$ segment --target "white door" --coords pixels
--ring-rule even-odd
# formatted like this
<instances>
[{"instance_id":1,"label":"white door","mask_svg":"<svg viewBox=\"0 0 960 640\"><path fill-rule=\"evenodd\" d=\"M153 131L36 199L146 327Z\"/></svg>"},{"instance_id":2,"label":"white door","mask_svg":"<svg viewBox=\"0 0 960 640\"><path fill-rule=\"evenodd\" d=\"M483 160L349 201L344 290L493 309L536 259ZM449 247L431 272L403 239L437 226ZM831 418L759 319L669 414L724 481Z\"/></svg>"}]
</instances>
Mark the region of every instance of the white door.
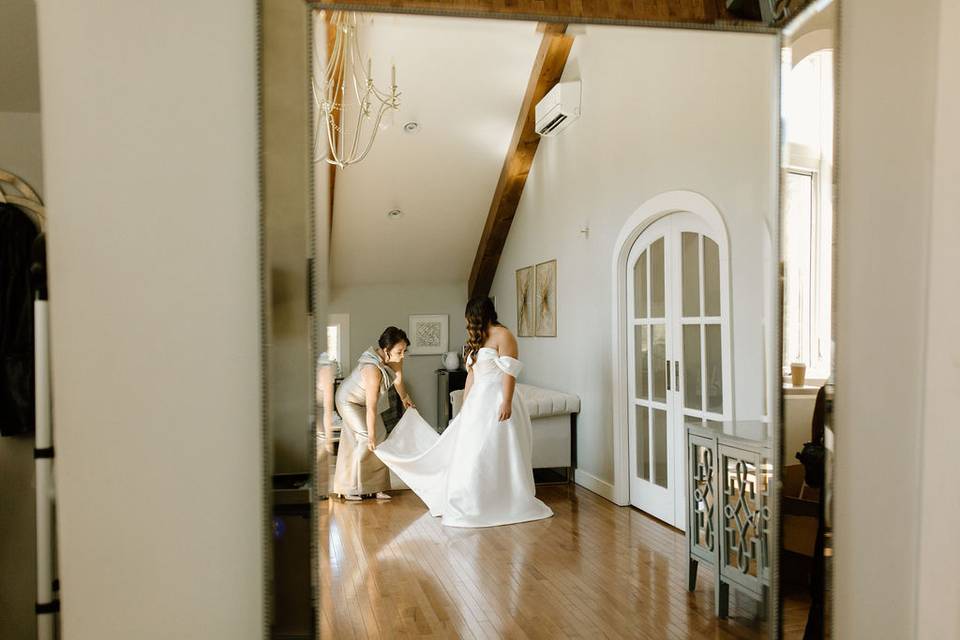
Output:
<instances>
[{"instance_id":1,"label":"white door","mask_svg":"<svg viewBox=\"0 0 960 640\"><path fill-rule=\"evenodd\" d=\"M627 263L628 354L629 418L630 503L673 526L684 530L686 490L685 421L693 419L722 420L729 416L730 380L729 365L727 265L726 248L718 244L707 224L695 214L681 212L668 215L648 227L633 245Z\"/></svg>"}]
</instances>

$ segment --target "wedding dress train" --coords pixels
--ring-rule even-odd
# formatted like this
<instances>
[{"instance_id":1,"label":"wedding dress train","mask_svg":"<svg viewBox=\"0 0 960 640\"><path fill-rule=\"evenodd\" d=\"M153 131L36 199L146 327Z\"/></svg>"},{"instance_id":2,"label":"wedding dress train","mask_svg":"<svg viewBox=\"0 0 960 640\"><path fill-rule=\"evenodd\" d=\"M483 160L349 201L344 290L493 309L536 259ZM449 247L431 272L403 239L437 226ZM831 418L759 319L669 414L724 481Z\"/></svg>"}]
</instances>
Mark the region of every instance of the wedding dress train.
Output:
<instances>
[{"instance_id":1,"label":"wedding dress train","mask_svg":"<svg viewBox=\"0 0 960 640\"><path fill-rule=\"evenodd\" d=\"M498 355L495 349L484 347L479 350L473 369L474 379L461 410L442 434L438 434L414 409L408 409L386 440L375 449L375 454L407 484L427 505L432 515L442 517L442 524L455 527L488 527L543 519L553 515L552 509L536 498L531 462L532 450L532 432L528 412L517 394L513 394L511 418L501 423L497 418L503 397L503 375L517 377L523 365L516 359Z\"/></svg>"}]
</instances>

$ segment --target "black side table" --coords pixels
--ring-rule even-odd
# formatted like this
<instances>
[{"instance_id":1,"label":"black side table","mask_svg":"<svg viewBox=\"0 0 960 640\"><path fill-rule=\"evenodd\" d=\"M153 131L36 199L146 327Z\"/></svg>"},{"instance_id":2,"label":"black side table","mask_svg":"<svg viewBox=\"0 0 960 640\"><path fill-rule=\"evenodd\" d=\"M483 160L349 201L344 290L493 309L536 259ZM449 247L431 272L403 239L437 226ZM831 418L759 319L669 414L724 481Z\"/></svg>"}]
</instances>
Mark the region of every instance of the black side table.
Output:
<instances>
[{"instance_id":1,"label":"black side table","mask_svg":"<svg viewBox=\"0 0 960 640\"><path fill-rule=\"evenodd\" d=\"M450 398L450 393L456 390L462 390L465 385L467 374L466 369L461 369L453 371L449 371L445 369L437 369L435 373L437 377L437 428L440 433L444 431L452 418L452 406Z\"/></svg>"}]
</instances>

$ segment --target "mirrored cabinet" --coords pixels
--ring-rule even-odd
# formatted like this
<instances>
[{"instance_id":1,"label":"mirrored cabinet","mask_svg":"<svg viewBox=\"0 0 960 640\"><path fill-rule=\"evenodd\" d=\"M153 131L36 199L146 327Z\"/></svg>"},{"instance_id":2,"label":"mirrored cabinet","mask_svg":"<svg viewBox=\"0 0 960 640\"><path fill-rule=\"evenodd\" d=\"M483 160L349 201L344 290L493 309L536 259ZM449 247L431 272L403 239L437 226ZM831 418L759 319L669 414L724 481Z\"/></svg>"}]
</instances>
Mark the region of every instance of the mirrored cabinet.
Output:
<instances>
[{"instance_id":1,"label":"mirrored cabinet","mask_svg":"<svg viewBox=\"0 0 960 640\"><path fill-rule=\"evenodd\" d=\"M758 421L688 421L686 425L688 465L687 490L689 574L689 590L696 590L698 565L704 563L712 568L714 577L716 615L724 618L728 615L730 586L757 600L765 613L770 583L771 550L770 529L774 506L769 494L772 477L772 442L769 424Z\"/></svg>"}]
</instances>

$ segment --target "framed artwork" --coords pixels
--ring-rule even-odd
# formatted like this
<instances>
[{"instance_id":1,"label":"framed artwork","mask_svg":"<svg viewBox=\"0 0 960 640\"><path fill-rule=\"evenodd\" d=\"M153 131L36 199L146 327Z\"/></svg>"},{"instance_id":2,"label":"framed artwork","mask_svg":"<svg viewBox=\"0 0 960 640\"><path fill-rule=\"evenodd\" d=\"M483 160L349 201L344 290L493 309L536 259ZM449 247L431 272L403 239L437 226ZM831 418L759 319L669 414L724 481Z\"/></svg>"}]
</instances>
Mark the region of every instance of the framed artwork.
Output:
<instances>
[{"instance_id":1,"label":"framed artwork","mask_svg":"<svg viewBox=\"0 0 960 640\"><path fill-rule=\"evenodd\" d=\"M517 316L517 337L531 337L535 335L535 269L532 265L516 271Z\"/></svg>"},{"instance_id":2,"label":"framed artwork","mask_svg":"<svg viewBox=\"0 0 960 640\"><path fill-rule=\"evenodd\" d=\"M449 317L446 313L436 315L410 315L408 336L411 341L411 345L407 351L407 355L433 355L442 354L448 351L449 335Z\"/></svg>"},{"instance_id":3,"label":"framed artwork","mask_svg":"<svg viewBox=\"0 0 960 640\"><path fill-rule=\"evenodd\" d=\"M557 260L552 260L536 265L535 271L535 336L540 337L557 337Z\"/></svg>"}]
</instances>

